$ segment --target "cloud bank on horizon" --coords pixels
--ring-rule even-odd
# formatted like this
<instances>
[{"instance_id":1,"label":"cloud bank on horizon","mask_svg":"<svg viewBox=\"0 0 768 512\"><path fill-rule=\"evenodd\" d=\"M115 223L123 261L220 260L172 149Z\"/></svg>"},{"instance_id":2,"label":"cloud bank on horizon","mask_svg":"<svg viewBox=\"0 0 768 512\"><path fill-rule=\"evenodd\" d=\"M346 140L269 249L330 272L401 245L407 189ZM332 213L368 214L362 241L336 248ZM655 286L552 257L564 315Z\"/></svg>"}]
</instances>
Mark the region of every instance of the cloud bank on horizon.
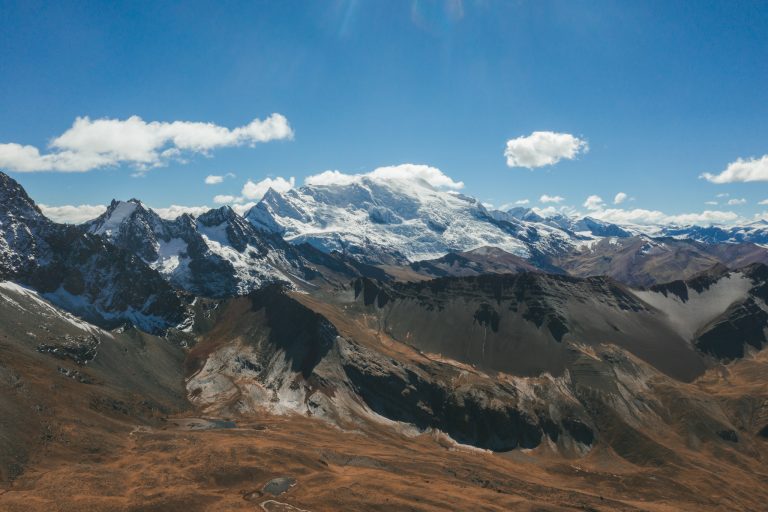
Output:
<instances>
[{"instance_id":1,"label":"cloud bank on horizon","mask_svg":"<svg viewBox=\"0 0 768 512\"><path fill-rule=\"evenodd\" d=\"M231 129L211 123L182 121L164 122L147 122L138 116L132 116L124 120L103 118L92 120L88 117L78 117L70 128L50 142L48 153L43 153L35 146L12 143L0 144L0 167L19 172L86 172L105 167L127 164L141 171L165 165L172 160L180 160L185 153L207 154L214 149L239 146L293 138L293 131L286 117L275 112L263 120L255 119L246 125ZM214 176L212 184L218 182Z\"/></svg>"}]
</instances>

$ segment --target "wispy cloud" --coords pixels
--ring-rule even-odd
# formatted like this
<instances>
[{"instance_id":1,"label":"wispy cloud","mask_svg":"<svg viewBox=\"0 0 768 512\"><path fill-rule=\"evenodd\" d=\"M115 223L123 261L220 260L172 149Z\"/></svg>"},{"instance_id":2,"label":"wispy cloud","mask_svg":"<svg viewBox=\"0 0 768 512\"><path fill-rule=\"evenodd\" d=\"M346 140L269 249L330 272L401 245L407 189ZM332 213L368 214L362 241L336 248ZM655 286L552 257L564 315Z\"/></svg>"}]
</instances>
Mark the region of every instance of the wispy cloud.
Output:
<instances>
[{"instance_id":1,"label":"wispy cloud","mask_svg":"<svg viewBox=\"0 0 768 512\"><path fill-rule=\"evenodd\" d=\"M599 219L620 224L638 224L643 225L666 224L677 224L681 225L696 224L726 224L734 222L740 219L739 215L733 212L725 211L716 211L708 210L701 212L674 214L670 215L658 210L636 209L605 209L593 214L593 216Z\"/></svg>"},{"instance_id":2,"label":"wispy cloud","mask_svg":"<svg viewBox=\"0 0 768 512\"><path fill-rule=\"evenodd\" d=\"M545 194L544 194L540 196L539 201L542 203L551 203L558 204L564 201L565 199L566 198L560 196L554 195L556 196L552 196Z\"/></svg>"},{"instance_id":3,"label":"wispy cloud","mask_svg":"<svg viewBox=\"0 0 768 512\"><path fill-rule=\"evenodd\" d=\"M624 202L628 199L628 194L627 194L623 192L619 192L615 195L613 203L616 205L618 205Z\"/></svg>"},{"instance_id":4,"label":"wispy cloud","mask_svg":"<svg viewBox=\"0 0 768 512\"><path fill-rule=\"evenodd\" d=\"M604 207L604 203L603 199L599 196L595 195L590 195L583 204L584 207L591 211L595 211L600 210Z\"/></svg>"},{"instance_id":5,"label":"wispy cloud","mask_svg":"<svg viewBox=\"0 0 768 512\"><path fill-rule=\"evenodd\" d=\"M587 152L589 148L587 141L570 134L547 131L535 131L529 135L507 140L505 154L508 167L520 167L532 169L555 164L563 159L574 159L578 154Z\"/></svg>"},{"instance_id":6,"label":"wispy cloud","mask_svg":"<svg viewBox=\"0 0 768 512\"><path fill-rule=\"evenodd\" d=\"M35 146L12 143L0 144L0 166L18 172L54 171L63 172L85 172L104 167L128 164L142 171L167 164L170 160L182 158L185 153L206 154L217 148L248 145L283 139L292 139L293 132L286 118L280 114L274 113L264 120L255 119L247 125L231 129L211 123L182 121L164 122L147 122L136 115L123 120L106 118L92 120L88 117L78 117L69 129L51 141L48 153L43 153Z\"/></svg>"},{"instance_id":7,"label":"wispy cloud","mask_svg":"<svg viewBox=\"0 0 768 512\"><path fill-rule=\"evenodd\" d=\"M227 204L235 202L241 199L237 196L231 195L216 195L213 199L214 203L221 204Z\"/></svg>"},{"instance_id":8,"label":"wispy cloud","mask_svg":"<svg viewBox=\"0 0 768 512\"><path fill-rule=\"evenodd\" d=\"M213 185L220 184L227 178L234 178L235 174L231 173L227 173L224 175L208 175L204 180L205 184L209 185Z\"/></svg>"},{"instance_id":9,"label":"wispy cloud","mask_svg":"<svg viewBox=\"0 0 768 512\"><path fill-rule=\"evenodd\" d=\"M193 206L171 205L167 207L157 208L152 208L160 217L172 220L185 213L194 216L198 216L210 210L210 207L206 206Z\"/></svg>"}]
</instances>

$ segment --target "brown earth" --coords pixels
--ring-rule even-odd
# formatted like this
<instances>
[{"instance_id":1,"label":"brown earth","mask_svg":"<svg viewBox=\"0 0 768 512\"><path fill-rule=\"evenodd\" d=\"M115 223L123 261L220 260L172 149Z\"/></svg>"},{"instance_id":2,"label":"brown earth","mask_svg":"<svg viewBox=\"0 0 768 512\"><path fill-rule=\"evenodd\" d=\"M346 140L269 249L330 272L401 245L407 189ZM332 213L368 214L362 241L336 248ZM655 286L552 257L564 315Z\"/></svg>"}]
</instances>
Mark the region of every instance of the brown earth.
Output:
<instances>
[{"instance_id":1,"label":"brown earth","mask_svg":"<svg viewBox=\"0 0 768 512\"><path fill-rule=\"evenodd\" d=\"M82 366L37 350L51 332L78 334L66 323L0 308L0 445L3 470L0 480L0 511L195 511L222 510L315 511L562 510L635 510L664 511L765 510L768 499L768 440L763 432L768 424L768 351L753 353L734 363L714 365L693 382L685 383L662 376L653 377L653 399L667 405L664 420L676 429L630 429L607 408L591 411L599 430L599 440L584 457L557 452L550 444L498 453L458 445L435 430L419 433L378 420L337 426L325 419L296 414L275 415L262 410L233 417L205 418L186 400L185 380L209 355L243 333L234 327L253 323L262 313L253 311L247 300L239 299L220 309L207 338L190 351L164 339L129 330L102 341L94 361ZM439 359L435 354L420 353L371 329L363 317L345 315L342 308L316 297L298 295L303 303L331 320L342 334L393 358L426 367ZM735 428L722 439L707 437L704 411L716 404ZM295 483L277 496L264 491L281 485L280 478L294 479ZM476 370L453 361L451 365L470 374ZM65 374L59 368L81 372Z\"/></svg>"}]
</instances>

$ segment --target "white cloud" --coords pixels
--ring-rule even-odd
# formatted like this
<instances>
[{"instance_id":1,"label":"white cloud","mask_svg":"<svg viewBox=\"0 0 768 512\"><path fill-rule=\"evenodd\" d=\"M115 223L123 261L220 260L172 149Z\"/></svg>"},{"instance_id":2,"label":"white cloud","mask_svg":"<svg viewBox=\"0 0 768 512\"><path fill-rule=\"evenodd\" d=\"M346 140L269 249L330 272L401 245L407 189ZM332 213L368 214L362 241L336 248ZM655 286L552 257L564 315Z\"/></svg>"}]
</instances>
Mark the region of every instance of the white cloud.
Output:
<instances>
[{"instance_id":1,"label":"white cloud","mask_svg":"<svg viewBox=\"0 0 768 512\"><path fill-rule=\"evenodd\" d=\"M588 143L584 140L567 133L559 133L548 131L535 131L530 135L508 140L506 144L505 156L509 167L522 167L531 169L555 164L563 159L573 159L580 153L588 152Z\"/></svg>"},{"instance_id":2,"label":"white cloud","mask_svg":"<svg viewBox=\"0 0 768 512\"><path fill-rule=\"evenodd\" d=\"M213 185L222 183L224 180L224 176L218 175L209 175L204 179L205 184L209 185Z\"/></svg>"},{"instance_id":3,"label":"white cloud","mask_svg":"<svg viewBox=\"0 0 768 512\"><path fill-rule=\"evenodd\" d=\"M367 175L369 178L385 181L422 181L427 183L431 186L437 188L453 190L458 190L464 188L464 183L455 181L446 175L439 169L431 166L407 163L393 166L379 167Z\"/></svg>"},{"instance_id":4,"label":"white cloud","mask_svg":"<svg viewBox=\"0 0 768 512\"><path fill-rule=\"evenodd\" d=\"M601 209L604 207L604 203L603 199L599 196L595 195L590 195L583 204L584 207L591 211L596 211Z\"/></svg>"},{"instance_id":5,"label":"white cloud","mask_svg":"<svg viewBox=\"0 0 768 512\"><path fill-rule=\"evenodd\" d=\"M205 184L209 185L213 185L222 183L226 178L233 178L237 176L233 173L227 173L224 175L209 175L204 179Z\"/></svg>"},{"instance_id":6,"label":"white cloud","mask_svg":"<svg viewBox=\"0 0 768 512\"><path fill-rule=\"evenodd\" d=\"M708 210L700 213L688 213L668 216L668 222L679 224L724 224L736 221L740 218L736 213L725 211L710 211Z\"/></svg>"},{"instance_id":7,"label":"white cloud","mask_svg":"<svg viewBox=\"0 0 768 512\"><path fill-rule=\"evenodd\" d=\"M728 197L731 195L728 193L719 193L715 196L718 198L723 198Z\"/></svg>"},{"instance_id":8,"label":"white cloud","mask_svg":"<svg viewBox=\"0 0 768 512\"><path fill-rule=\"evenodd\" d=\"M102 214L108 208L103 205L87 205L89 204L75 205L51 206L43 204L38 205L42 211L48 218L61 223L78 224L95 218Z\"/></svg>"},{"instance_id":9,"label":"white cloud","mask_svg":"<svg viewBox=\"0 0 768 512\"><path fill-rule=\"evenodd\" d=\"M718 202L716 201L706 201L705 204L713 206L718 205Z\"/></svg>"},{"instance_id":10,"label":"white cloud","mask_svg":"<svg viewBox=\"0 0 768 512\"><path fill-rule=\"evenodd\" d=\"M725 183L742 182L768 181L768 154L758 158L744 159L740 158L733 162L729 163L725 170L718 174L705 173L700 176L713 183L721 184Z\"/></svg>"},{"instance_id":11,"label":"white cloud","mask_svg":"<svg viewBox=\"0 0 768 512\"><path fill-rule=\"evenodd\" d=\"M549 206L541 208L537 207L533 207L532 210L533 212L542 217L550 217L556 215L574 216L580 214L575 209L569 206Z\"/></svg>"},{"instance_id":12,"label":"white cloud","mask_svg":"<svg viewBox=\"0 0 768 512\"><path fill-rule=\"evenodd\" d=\"M460 181L455 181L445 174L440 169L427 165L406 163L399 165L380 167L368 173L360 174L346 174L336 170L330 170L305 178L304 184L311 186L328 186L337 185L344 186L359 182L362 178L367 178L405 186L426 185L439 189L458 190L464 188L464 183Z\"/></svg>"},{"instance_id":13,"label":"white cloud","mask_svg":"<svg viewBox=\"0 0 768 512\"><path fill-rule=\"evenodd\" d=\"M747 200L743 198L736 198L728 200L727 204L732 206L737 205L742 205L747 203Z\"/></svg>"},{"instance_id":14,"label":"white cloud","mask_svg":"<svg viewBox=\"0 0 768 512\"><path fill-rule=\"evenodd\" d=\"M249 180L242 186L240 196L224 194L214 196L213 201L218 204L229 204L238 212L245 211L242 206L246 204L252 205L261 200L268 190L271 188L280 193L285 192L291 189L295 186L295 178L291 176L288 180L282 177L268 177L260 181L256 182ZM239 208L234 207L239 204Z\"/></svg>"},{"instance_id":15,"label":"white cloud","mask_svg":"<svg viewBox=\"0 0 768 512\"><path fill-rule=\"evenodd\" d=\"M657 210L635 209L606 209L593 214L596 218L620 224L699 224L725 224L737 221L740 217L735 212L721 211L711 211L709 210L698 213L689 213L669 215Z\"/></svg>"},{"instance_id":16,"label":"white cloud","mask_svg":"<svg viewBox=\"0 0 768 512\"><path fill-rule=\"evenodd\" d=\"M768 205L768 199L764 199L766 200L762 200L758 202L758 205Z\"/></svg>"},{"instance_id":17,"label":"white cloud","mask_svg":"<svg viewBox=\"0 0 768 512\"><path fill-rule=\"evenodd\" d=\"M552 196L545 194L544 194L540 196L539 201L542 203L553 203L558 204L562 202L566 198L559 196Z\"/></svg>"},{"instance_id":18,"label":"white cloud","mask_svg":"<svg viewBox=\"0 0 768 512\"><path fill-rule=\"evenodd\" d=\"M84 172L107 166L129 164L141 170L164 165L171 159L178 159L183 152L206 154L216 148L248 145L293 137L293 132L286 118L280 114L274 113L264 120L255 119L249 124L232 129L210 123L181 121L165 122L146 122L136 115L124 120L107 118L92 120L88 117L78 117L70 128L49 143L50 153L43 154L34 146L12 143L0 144L0 166L19 172L53 171L66 172Z\"/></svg>"},{"instance_id":19,"label":"white cloud","mask_svg":"<svg viewBox=\"0 0 768 512\"><path fill-rule=\"evenodd\" d=\"M345 186L357 182L362 175L353 175L345 174L335 170L328 170L318 174L309 176L304 181L305 184L311 186L330 186L334 185Z\"/></svg>"},{"instance_id":20,"label":"white cloud","mask_svg":"<svg viewBox=\"0 0 768 512\"><path fill-rule=\"evenodd\" d=\"M224 204L236 202L242 199L238 196L230 195L216 195L213 199L214 202L218 204Z\"/></svg>"},{"instance_id":21,"label":"white cloud","mask_svg":"<svg viewBox=\"0 0 768 512\"><path fill-rule=\"evenodd\" d=\"M528 205L530 202L530 200L528 199L520 199L522 200L518 200L513 204L520 206Z\"/></svg>"},{"instance_id":22,"label":"white cloud","mask_svg":"<svg viewBox=\"0 0 768 512\"><path fill-rule=\"evenodd\" d=\"M231 207L237 214L241 215L245 215L251 208L257 204L256 202L243 202L245 203L233 204L232 203Z\"/></svg>"},{"instance_id":23,"label":"white cloud","mask_svg":"<svg viewBox=\"0 0 768 512\"><path fill-rule=\"evenodd\" d=\"M616 194L614 198L613 203L617 205L622 203L627 200L628 196L625 192L620 192Z\"/></svg>"},{"instance_id":24,"label":"white cloud","mask_svg":"<svg viewBox=\"0 0 768 512\"><path fill-rule=\"evenodd\" d=\"M291 177L287 180L281 177L271 178L268 177L258 182L254 182L250 180L246 182L241 191L241 198L256 201L261 199L267 191L271 188L277 192L285 192L291 189L295 186L295 178Z\"/></svg>"},{"instance_id":25,"label":"white cloud","mask_svg":"<svg viewBox=\"0 0 768 512\"><path fill-rule=\"evenodd\" d=\"M173 220L174 219L185 213L194 216L198 216L210 210L209 206L192 206L170 205L172 206L161 208L152 208L159 216L165 219Z\"/></svg>"}]
</instances>

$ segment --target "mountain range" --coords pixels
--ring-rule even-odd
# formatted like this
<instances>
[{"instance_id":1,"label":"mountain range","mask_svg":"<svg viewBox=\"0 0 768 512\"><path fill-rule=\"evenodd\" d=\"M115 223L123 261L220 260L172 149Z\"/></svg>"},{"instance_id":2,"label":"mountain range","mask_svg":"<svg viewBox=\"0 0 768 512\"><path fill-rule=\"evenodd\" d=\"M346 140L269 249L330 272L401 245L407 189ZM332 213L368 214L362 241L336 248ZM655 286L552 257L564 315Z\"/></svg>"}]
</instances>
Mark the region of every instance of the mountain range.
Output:
<instances>
[{"instance_id":1,"label":"mountain range","mask_svg":"<svg viewBox=\"0 0 768 512\"><path fill-rule=\"evenodd\" d=\"M543 216L529 209L490 210L474 199L415 179L408 183L372 176L278 192L271 190L242 217L229 207L165 220L139 200L113 201L100 217L76 226L51 222L16 181L0 173L0 507L9 510L51 510L65 503L89 510L401 510L511 510L761 510L767 497L763 467L768 454L768 248L768 227L760 222L740 227L620 226L589 217Z\"/></svg>"}]
</instances>

